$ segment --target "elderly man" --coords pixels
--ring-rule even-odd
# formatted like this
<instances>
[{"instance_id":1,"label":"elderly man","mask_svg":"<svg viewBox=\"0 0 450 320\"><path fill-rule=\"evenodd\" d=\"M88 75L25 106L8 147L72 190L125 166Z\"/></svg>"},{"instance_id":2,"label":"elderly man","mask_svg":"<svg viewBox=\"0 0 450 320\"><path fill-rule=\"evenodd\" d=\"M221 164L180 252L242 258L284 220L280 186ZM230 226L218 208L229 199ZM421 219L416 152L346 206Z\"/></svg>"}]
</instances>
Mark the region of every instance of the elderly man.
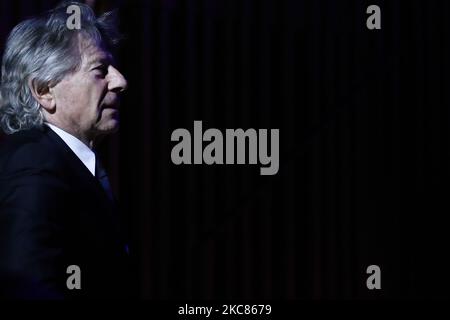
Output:
<instances>
[{"instance_id":1,"label":"elderly man","mask_svg":"<svg viewBox=\"0 0 450 320\"><path fill-rule=\"evenodd\" d=\"M66 3L43 15L25 21L16 26L9 36L2 61L0 107L0 125L8 135L0 148L0 293L7 298L111 298L127 296L127 266L128 252L107 177L94 150L95 141L117 130L119 122L118 112L119 96L127 87L127 81L114 65L111 50L117 39L111 14L106 14L97 19L87 4ZM71 30L68 26L67 5L77 5L80 10L80 28Z\"/></svg>"}]
</instances>

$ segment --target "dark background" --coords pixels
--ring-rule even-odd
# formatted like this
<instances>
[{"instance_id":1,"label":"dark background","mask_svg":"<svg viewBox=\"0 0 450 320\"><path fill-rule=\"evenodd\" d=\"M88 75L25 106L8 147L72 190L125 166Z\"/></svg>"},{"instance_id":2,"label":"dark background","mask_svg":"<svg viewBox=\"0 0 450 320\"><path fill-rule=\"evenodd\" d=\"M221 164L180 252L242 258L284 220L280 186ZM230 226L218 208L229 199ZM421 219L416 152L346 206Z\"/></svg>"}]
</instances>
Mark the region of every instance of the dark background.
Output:
<instances>
[{"instance_id":1,"label":"dark background","mask_svg":"<svg viewBox=\"0 0 450 320\"><path fill-rule=\"evenodd\" d=\"M126 37L118 54L119 66L129 82L129 89L123 100L121 130L101 149L124 213L129 221L140 297L156 299L205 299L389 298L449 297L449 213L449 143L450 1L250 0L179 0L117 1L90 1L99 13L114 7L120 8L121 28ZM259 176L259 165L207 165L175 166L171 161L171 132L179 127L193 131L193 120L203 120L203 128L256 128L280 128L280 170L276 176ZM2 52L8 31L24 18L50 8L59 1L0 1L0 48ZM370 291L366 287L366 269L371 263L382 267L381 290ZM366 8L372 4L380 5L382 14L382 30L368 30Z\"/></svg>"}]
</instances>

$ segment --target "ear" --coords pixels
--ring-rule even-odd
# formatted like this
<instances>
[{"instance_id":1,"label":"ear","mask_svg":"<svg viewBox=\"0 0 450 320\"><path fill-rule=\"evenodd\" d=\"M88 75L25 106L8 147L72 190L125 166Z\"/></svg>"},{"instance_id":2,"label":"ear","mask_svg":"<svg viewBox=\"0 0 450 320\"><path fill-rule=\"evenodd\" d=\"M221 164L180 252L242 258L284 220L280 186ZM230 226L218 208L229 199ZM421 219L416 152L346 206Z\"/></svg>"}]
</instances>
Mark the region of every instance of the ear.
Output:
<instances>
[{"instance_id":1,"label":"ear","mask_svg":"<svg viewBox=\"0 0 450 320\"><path fill-rule=\"evenodd\" d=\"M38 102L47 112L52 113L55 111L56 105L55 98L52 89L49 87L41 87L37 86L36 82L33 78L33 80L29 80L28 84L30 89L33 96Z\"/></svg>"}]
</instances>

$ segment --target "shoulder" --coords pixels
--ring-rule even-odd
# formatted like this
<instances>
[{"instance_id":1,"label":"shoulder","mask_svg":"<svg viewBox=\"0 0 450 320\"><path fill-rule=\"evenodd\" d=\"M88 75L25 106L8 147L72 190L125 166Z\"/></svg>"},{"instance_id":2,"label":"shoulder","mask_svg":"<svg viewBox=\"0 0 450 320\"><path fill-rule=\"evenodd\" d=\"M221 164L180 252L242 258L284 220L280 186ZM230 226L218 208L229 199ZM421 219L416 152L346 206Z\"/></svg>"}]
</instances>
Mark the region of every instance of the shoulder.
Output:
<instances>
[{"instance_id":1,"label":"shoulder","mask_svg":"<svg viewBox=\"0 0 450 320\"><path fill-rule=\"evenodd\" d=\"M58 155L53 145L48 137L48 133L47 129L31 129L29 130L21 131L6 137L0 144L0 173L2 174L15 172L25 170L50 170L58 167Z\"/></svg>"}]
</instances>

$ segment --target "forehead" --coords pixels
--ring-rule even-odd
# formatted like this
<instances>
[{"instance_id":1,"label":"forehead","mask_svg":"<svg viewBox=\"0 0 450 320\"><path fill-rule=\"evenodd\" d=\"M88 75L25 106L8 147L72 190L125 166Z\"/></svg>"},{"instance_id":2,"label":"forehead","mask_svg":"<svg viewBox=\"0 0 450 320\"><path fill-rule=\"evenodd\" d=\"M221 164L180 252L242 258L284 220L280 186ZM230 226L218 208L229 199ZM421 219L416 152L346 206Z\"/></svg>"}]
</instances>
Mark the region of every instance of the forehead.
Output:
<instances>
[{"instance_id":1,"label":"forehead","mask_svg":"<svg viewBox=\"0 0 450 320\"><path fill-rule=\"evenodd\" d=\"M108 51L100 44L95 41L91 39L87 39L84 37L79 37L79 50L81 54L82 60L82 66L88 67L94 64L99 63L107 63L109 64L113 63L113 58L112 54Z\"/></svg>"}]
</instances>

